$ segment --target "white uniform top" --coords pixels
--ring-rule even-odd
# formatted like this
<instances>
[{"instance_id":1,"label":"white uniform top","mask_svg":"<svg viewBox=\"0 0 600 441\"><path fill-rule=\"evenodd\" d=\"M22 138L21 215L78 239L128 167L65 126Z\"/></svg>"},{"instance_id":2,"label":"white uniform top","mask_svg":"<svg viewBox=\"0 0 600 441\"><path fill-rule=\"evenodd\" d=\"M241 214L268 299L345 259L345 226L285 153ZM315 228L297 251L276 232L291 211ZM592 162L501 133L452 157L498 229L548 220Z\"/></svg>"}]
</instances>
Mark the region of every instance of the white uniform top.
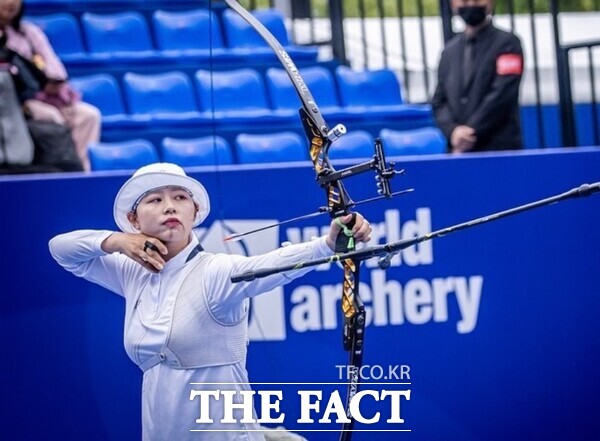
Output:
<instances>
[{"instance_id":1,"label":"white uniform top","mask_svg":"<svg viewBox=\"0 0 600 441\"><path fill-rule=\"evenodd\" d=\"M181 252L166 263L162 271L155 275L121 253L106 254L101 248L101 244L113 231L80 230L57 236L50 241L50 252L58 263L73 274L100 285L124 297L126 301L124 344L128 355L139 366L160 351L168 335L174 301L182 281L191 267L193 260L186 264L186 260L199 242L193 234L191 243ZM211 399L210 416L215 423L209 425L195 423L200 416L199 399L190 400L190 391L203 389L201 385L189 383L237 383L228 386L204 385L205 390L226 389L239 391L250 390L244 359L238 363L194 369L173 369L165 363L158 364L144 372L142 392L142 415L143 439L149 441L180 441L189 439L216 440L264 440L262 433L250 431L259 429L258 425L222 423L223 406ZM209 264L201 267L207 281L201 285L212 287L211 292L204 293L215 318L225 323L236 323L247 313L249 298L282 285L308 272L310 268L274 275L253 281L233 284L229 276L255 269L278 266L331 255L324 237L313 241L281 248L265 254L251 257L221 254L214 255ZM237 430L229 432L191 432L191 430L207 430Z\"/></svg>"}]
</instances>

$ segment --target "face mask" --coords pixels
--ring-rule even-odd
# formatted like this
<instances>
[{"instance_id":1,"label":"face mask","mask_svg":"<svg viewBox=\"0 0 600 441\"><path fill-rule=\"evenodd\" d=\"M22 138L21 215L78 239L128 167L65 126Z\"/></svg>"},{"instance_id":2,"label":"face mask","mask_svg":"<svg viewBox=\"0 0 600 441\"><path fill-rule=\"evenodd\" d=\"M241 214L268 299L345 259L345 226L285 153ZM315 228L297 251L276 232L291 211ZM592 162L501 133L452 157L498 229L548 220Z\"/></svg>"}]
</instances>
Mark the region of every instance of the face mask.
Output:
<instances>
[{"instance_id":1,"label":"face mask","mask_svg":"<svg viewBox=\"0 0 600 441\"><path fill-rule=\"evenodd\" d=\"M472 26L476 26L482 23L486 19L487 15L486 6L466 6L464 7L458 7L458 15L464 20L466 24Z\"/></svg>"}]
</instances>

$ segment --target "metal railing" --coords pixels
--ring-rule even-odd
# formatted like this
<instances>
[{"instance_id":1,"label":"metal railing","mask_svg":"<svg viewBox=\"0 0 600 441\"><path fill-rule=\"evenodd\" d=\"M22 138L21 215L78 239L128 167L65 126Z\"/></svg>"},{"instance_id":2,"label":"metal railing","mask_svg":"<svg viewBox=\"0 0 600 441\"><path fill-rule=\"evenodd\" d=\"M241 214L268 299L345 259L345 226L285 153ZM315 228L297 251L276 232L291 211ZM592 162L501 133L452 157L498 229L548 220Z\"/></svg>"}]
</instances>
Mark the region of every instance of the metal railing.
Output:
<instances>
[{"instance_id":1,"label":"metal railing","mask_svg":"<svg viewBox=\"0 0 600 441\"><path fill-rule=\"evenodd\" d=\"M562 64L560 72L559 82L561 118L563 131L563 145L568 146L574 146L582 144L577 138L575 111L574 88L575 84L572 78L571 72L572 70L570 61L572 53L578 51L585 51L587 60L587 74L589 81L589 93L585 93L590 99L591 140L594 145L600 145L600 134L598 112L598 97L596 86L595 71L594 67L600 65L600 63L594 63L593 48L600 48L600 40L567 45L560 45L558 54ZM582 80L580 75L577 80Z\"/></svg>"},{"instance_id":2,"label":"metal railing","mask_svg":"<svg viewBox=\"0 0 600 441\"><path fill-rule=\"evenodd\" d=\"M356 69L392 68L397 72L402 85L405 100L409 102L427 102L432 95L436 82L435 77L440 49L463 23L453 20L450 0L438 0L435 10L431 10L431 2L427 3L423 0L327 0L329 34L314 33L303 44L330 45L333 58ZM520 14L516 14L516 0L497 0L495 21L500 27L516 33L521 39L525 50L526 60L521 97L522 104L533 110L529 116L537 130L532 144L540 147L576 145L573 96L570 92L572 77L570 73L569 52L589 47L589 61L590 77L593 81L595 69L600 69L600 62L592 56L591 50L596 44L564 44L561 38L559 0L548 0L546 4L530 0L519 1ZM296 13L291 15L292 30L297 26L309 26L313 30L317 27L314 23L320 19L313 13L317 0L293 0ZM597 137L598 128L595 83L592 106L595 142L600 143ZM557 124L562 130L562 142L547 133ZM558 121L547 110L548 105L560 107L560 116ZM276 7L287 0L274 0L269 3ZM352 8L354 15L349 16L346 10ZM425 12L426 4L430 8Z\"/></svg>"}]
</instances>

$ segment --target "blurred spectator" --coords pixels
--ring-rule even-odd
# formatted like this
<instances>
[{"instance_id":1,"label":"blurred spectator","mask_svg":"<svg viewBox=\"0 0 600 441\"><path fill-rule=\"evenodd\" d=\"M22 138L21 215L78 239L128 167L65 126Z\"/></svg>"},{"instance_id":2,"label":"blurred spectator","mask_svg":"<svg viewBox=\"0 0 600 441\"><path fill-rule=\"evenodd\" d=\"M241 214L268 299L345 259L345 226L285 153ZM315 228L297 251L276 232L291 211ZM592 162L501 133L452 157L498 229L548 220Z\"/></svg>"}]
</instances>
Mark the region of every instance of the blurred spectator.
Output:
<instances>
[{"instance_id":1,"label":"blurred spectator","mask_svg":"<svg viewBox=\"0 0 600 441\"><path fill-rule=\"evenodd\" d=\"M23 86L15 78L11 55L4 45L6 39L0 29L0 175L10 171L15 167L28 166L34 159L34 147L28 131L18 97L19 95L18 86Z\"/></svg>"},{"instance_id":2,"label":"blurred spectator","mask_svg":"<svg viewBox=\"0 0 600 441\"><path fill-rule=\"evenodd\" d=\"M85 170L89 171L91 167L87 152L88 145L99 141L100 131L100 113L97 108L80 100L80 96L68 83L66 69L54 51L43 31L33 23L22 21L23 11L23 5L22 0L0 0L0 25L7 37L6 46L26 59L31 61L47 76L47 81L32 99L27 99L24 104L26 112L35 120L43 120L52 121L70 127L78 156Z\"/></svg>"},{"instance_id":3,"label":"blurred spectator","mask_svg":"<svg viewBox=\"0 0 600 441\"><path fill-rule=\"evenodd\" d=\"M523 53L519 38L513 34L499 29L494 26L490 15L493 9L494 0L452 0L453 11L461 17L466 24L465 32L457 35L448 42L441 56L438 71L438 82L432 102L436 122L448 140L449 151L456 153L476 151L518 149L522 147L519 102L519 90L523 67Z\"/></svg>"}]
</instances>

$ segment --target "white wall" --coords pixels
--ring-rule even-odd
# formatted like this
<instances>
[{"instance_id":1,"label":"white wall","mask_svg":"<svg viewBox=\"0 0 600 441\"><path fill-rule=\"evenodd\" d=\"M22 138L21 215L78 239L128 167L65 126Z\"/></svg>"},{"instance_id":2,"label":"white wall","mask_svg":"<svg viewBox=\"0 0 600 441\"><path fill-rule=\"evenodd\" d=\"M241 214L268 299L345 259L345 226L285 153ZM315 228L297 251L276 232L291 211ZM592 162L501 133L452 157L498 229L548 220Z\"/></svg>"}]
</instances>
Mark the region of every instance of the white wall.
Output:
<instances>
[{"instance_id":1,"label":"white wall","mask_svg":"<svg viewBox=\"0 0 600 441\"><path fill-rule=\"evenodd\" d=\"M551 18L550 14L536 14L535 19L538 66L540 78L541 100L545 103L554 103L558 101L558 91L556 77L556 60ZM363 35L367 35L368 47L373 49L367 54L368 69L376 69L385 66L381 50L383 46L379 19L367 19L364 24L366 32L361 29L361 21L357 19L346 19L345 26L347 56L354 68L362 68L365 62L362 46ZM417 18L406 18L404 22L404 30L406 53L406 67L410 72L411 101L424 101L428 99L423 78L423 61L419 23ZM558 17L561 30L561 43L566 44L596 40L600 40L600 12L591 13L563 13ZM524 75L521 92L521 99L524 104L535 102L533 44L530 15L515 16L515 32L521 39L524 49L526 71ZM430 88L435 86L437 65L443 45L443 39L441 21L440 17L428 17L423 20ZM579 50L571 56L574 100L588 103L591 99L587 52ZM397 18L387 18L384 23L388 54L388 65L399 72L401 78L404 65L401 49L400 31ZM327 40L330 35L329 20L323 20L316 23L314 30L318 40ZM600 101L600 47L593 51L596 66L595 73L597 100ZM296 23L295 33L298 42L307 41L308 23ZM494 18L495 23L498 27L510 30L510 16L501 15ZM454 23L456 31L462 29L461 19L456 19ZM330 58L331 54L328 48L324 48L322 58Z\"/></svg>"}]
</instances>

